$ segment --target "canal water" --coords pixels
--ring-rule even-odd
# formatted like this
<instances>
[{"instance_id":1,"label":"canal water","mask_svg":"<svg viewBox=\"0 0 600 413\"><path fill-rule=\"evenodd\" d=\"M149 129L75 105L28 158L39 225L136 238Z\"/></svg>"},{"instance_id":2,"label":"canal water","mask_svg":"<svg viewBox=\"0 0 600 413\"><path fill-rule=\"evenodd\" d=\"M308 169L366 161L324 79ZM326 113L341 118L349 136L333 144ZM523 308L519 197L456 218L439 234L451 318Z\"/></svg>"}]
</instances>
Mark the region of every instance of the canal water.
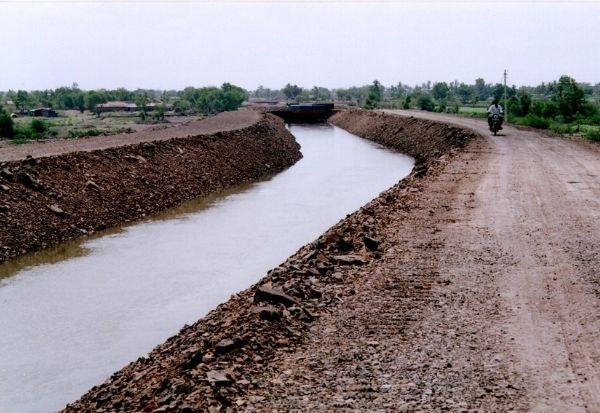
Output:
<instances>
[{"instance_id":1,"label":"canal water","mask_svg":"<svg viewBox=\"0 0 600 413\"><path fill-rule=\"evenodd\" d=\"M238 188L201 201L192 202L146 222L112 231L82 242L68 243L52 250L30 255L0 266L0 412L38 413L55 411L79 397L91 387L104 381L113 373L177 332L185 324L191 324L235 293L249 287L305 244L315 239L331 226L409 174L414 161L329 125L309 126L292 125L290 129L302 147L303 159L287 170L266 181Z\"/></svg>"}]
</instances>

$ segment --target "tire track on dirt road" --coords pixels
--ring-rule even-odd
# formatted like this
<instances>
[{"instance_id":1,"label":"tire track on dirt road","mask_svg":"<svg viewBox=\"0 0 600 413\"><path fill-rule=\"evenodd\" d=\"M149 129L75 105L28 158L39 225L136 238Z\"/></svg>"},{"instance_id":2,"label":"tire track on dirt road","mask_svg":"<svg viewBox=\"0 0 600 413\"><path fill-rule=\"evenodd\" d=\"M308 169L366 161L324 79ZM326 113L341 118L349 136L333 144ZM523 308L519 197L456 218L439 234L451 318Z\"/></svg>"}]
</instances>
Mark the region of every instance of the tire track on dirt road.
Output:
<instances>
[{"instance_id":1,"label":"tire track on dirt road","mask_svg":"<svg viewBox=\"0 0 600 413\"><path fill-rule=\"evenodd\" d=\"M511 257L512 265L501 266L495 280L507 310L501 327L514 342L514 368L526 379L531 411L600 411L600 351L599 282L600 255L596 252L600 241L600 155L598 148L583 142L544 136L532 131L524 131L507 126L500 136L488 138L493 153L476 192L476 205L471 216L471 228L488 228L499 248ZM485 122L443 116L438 118L472 128L488 136ZM461 236L467 240L472 236L468 231ZM411 113L415 116L438 117Z\"/></svg>"}]
</instances>

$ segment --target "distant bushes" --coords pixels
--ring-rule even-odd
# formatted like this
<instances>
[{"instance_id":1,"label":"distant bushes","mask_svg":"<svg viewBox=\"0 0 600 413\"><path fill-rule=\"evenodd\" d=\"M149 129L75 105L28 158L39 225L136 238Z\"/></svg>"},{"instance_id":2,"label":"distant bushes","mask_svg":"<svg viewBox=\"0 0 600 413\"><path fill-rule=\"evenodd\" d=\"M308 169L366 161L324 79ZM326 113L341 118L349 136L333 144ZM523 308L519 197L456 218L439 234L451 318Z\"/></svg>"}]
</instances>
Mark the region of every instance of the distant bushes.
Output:
<instances>
[{"instance_id":1,"label":"distant bushes","mask_svg":"<svg viewBox=\"0 0 600 413\"><path fill-rule=\"evenodd\" d=\"M69 138L91 137L96 136L104 135L105 133L102 131L94 128L92 129L72 129L68 131L68 134Z\"/></svg>"},{"instance_id":2,"label":"distant bushes","mask_svg":"<svg viewBox=\"0 0 600 413\"><path fill-rule=\"evenodd\" d=\"M13 120L8 112L0 105L0 138L5 138L9 139L13 138L14 134L14 125Z\"/></svg>"},{"instance_id":3,"label":"distant bushes","mask_svg":"<svg viewBox=\"0 0 600 413\"><path fill-rule=\"evenodd\" d=\"M586 138L596 142L600 142L600 129L594 129L589 131L585 134Z\"/></svg>"},{"instance_id":4,"label":"distant bushes","mask_svg":"<svg viewBox=\"0 0 600 413\"><path fill-rule=\"evenodd\" d=\"M532 114L531 113L522 118L521 123L527 126L540 129L549 129L551 121L538 115Z\"/></svg>"},{"instance_id":5,"label":"distant bushes","mask_svg":"<svg viewBox=\"0 0 600 413\"><path fill-rule=\"evenodd\" d=\"M49 137L53 137L57 136L57 132L49 127L49 125L44 121L40 119L32 119L30 123L28 124L17 125L15 128L13 139L17 143L21 143L29 140L38 139Z\"/></svg>"}]
</instances>

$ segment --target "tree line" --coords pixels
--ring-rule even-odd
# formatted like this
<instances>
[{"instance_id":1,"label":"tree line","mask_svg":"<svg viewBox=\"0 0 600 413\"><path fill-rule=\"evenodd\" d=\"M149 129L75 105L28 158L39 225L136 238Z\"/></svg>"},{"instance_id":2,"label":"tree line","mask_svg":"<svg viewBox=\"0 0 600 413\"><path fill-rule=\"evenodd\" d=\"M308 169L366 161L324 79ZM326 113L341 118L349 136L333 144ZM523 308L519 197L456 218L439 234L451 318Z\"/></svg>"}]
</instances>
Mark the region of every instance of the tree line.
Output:
<instances>
[{"instance_id":1,"label":"tree line","mask_svg":"<svg viewBox=\"0 0 600 413\"><path fill-rule=\"evenodd\" d=\"M114 101L134 102L139 109L142 122L146 119L146 109L151 103L156 109L155 117L164 118L165 108L169 107L177 114L200 114L205 115L238 109L247 98L247 92L242 88L225 82L221 87L188 87L181 91L173 90L164 91L139 89L132 91L122 88L111 90L98 90L82 91L75 82L71 87L61 87L54 90L32 91L19 90L15 91L0 92L0 137L11 139L18 135L30 139L42 136L48 133L47 125L42 121L33 119L30 125L16 127L10 113L2 106L2 102L17 114L22 113L27 113L32 109L41 107L62 110L75 110L96 112L97 106L103 103Z\"/></svg>"},{"instance_id":2,"label":"tree line","mask_svg":"<svg viewBox=\"0 0 600 413\"><path fill-rule=\"evenodd\" d=\"M507 104L506 110L510 117L511 122L537 128L550 129L560 133L582 132L591 139L600 140L600 84L580 83L568 75L563 75L558 80L533 86L505 86L500 83L488 83L482 78L478 78L472 85L457 81L449 82L427 82L415 86L399 83L386 87L376 80L372 84L331 90L318 86L308 89L289 84L280 90L272 90L261 87L250 93L251 97L262 99L275 98L282 98L294 100L331 100L368 109L384 108L401 109L418 109L430 111L459 113L474 116L485 116L485 109L494 99L498 99L502 105Z\"/></svg>"},{"instance_id":3,"label":"tree line","mask_svg":"<svg viewBox=\"0 0 600 413\"><path fill-rule=\"evenodd\" d=\"M247 92L242 88L225 82L221 87L188 87L183 90L164 90L138 89L133 91L122 88L111 90L102 89L85 91L80 89L76 82L70 87L62 87L52 90L39 90L29 91L23 90L0 92L0 102L11 102L17 112L39 107L46 107L61 110L95 111L97 105L113 101L120 101L133 102L142 107L149 103L162 104L172 106L179 111L194 111L204 114L216 113L222 111L237 109L247 97Z\"/></svg>"},{"instance_id":4,"label":"tree line","mask_svg":"<svg viewBox=\"0 0 600 413\"><path fill-rule=\"evenodd\" d=\"M371 84L332 89L321 86L306 88L289 83L280 89L271 89L260 86L255 90L249 91L226 82L220 87L188 87L182 90L162 90L140 89L132 91L122 88L111 90L81 90L76 83L69 87L61 87L54 90L35 91L13 90L0 93L0 102L11 102L17 111L37 107L46 107L65 110L69 109L94 111L97 105L111 101L131 101L143 108L148 103L167 105L176 113L184 114L193 113L208 114L237 109L247 99L294 102L311 101L327 101L370 109L389 108L417 109L442 112L464 112L468 108L486 107L494 99L503 99L505 91L504 84L487 82L482 78L478 78L471 84L456 81L446 82L427 82L412 86L401 82L387 87L376 80ZM510 86L506 88L510 121L540 128L551 128L561 132L568 132L589 126L600 126L600 84L579 83L567 74L555 81L534 86ZM7 131L9 121L5 110L0 112L0 131ZM486 111L472 112L481 115Z\"/></svg>"}]
</instances>

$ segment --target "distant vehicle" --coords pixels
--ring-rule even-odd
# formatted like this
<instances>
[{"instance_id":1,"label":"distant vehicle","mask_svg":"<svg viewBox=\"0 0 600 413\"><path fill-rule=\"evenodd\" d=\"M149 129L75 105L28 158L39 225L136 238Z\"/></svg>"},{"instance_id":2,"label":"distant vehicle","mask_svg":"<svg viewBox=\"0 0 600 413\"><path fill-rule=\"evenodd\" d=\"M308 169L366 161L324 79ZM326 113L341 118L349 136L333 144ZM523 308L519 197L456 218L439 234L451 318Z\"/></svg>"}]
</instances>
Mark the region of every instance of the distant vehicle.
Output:
<instances>
[{"instance_id":1,"label":"distant vehicle","mask_svg":"<svg viewBox=\"0 0 600 413\"><path fill-rule=\"evenodd\" d=\"M501 123L502 125L502 119L501 115L497 114L493 114L490 116L489 123L490 130L496 137L498 131L502 128Z\"/></svg>"}]
</instances>

